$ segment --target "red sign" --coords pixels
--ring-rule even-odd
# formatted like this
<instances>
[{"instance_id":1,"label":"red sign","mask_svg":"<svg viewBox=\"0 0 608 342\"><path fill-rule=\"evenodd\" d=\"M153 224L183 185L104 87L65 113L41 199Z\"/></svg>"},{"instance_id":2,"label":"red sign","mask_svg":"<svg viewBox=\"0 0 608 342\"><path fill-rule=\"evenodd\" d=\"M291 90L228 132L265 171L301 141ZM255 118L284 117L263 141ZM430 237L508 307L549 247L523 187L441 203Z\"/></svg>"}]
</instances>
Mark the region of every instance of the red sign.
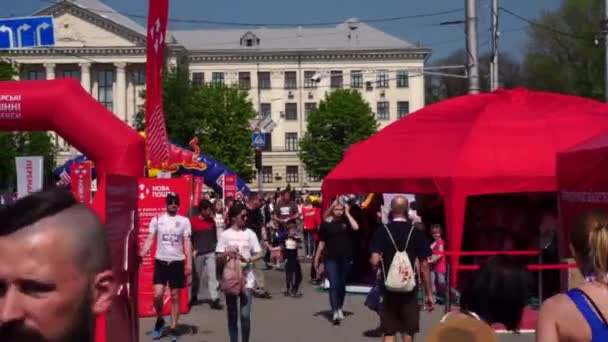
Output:
<instances>
[{"instance_id":1,"label":"red sign","mask_svg":"<svg viewBox=\"0 0 608 342\"><path fill-rule=\"evenodd\" d=\"M237 197L237 180L236 175L232 175L226 174L224 176L224 184L223 191L224 189L224 194L223 199L230 198L230 197L235 198Z\"/></svg>"},{"instance_id":2,"label":"red sign","mask_svg":"<svg viewBox=\"0 0 608 342\"><path fill-rule=\"evenodd\" d=\"M195 176L194 178L193 191L193 205L196 206L203 199L204 195L204 178L201 176Z\"/></svg>"},{"instance_id":3,"label":"red sign","mask_svg":"<svg viewBox=\"0 0 608 342\"><path fill-rule=\"evenodd\" d=\"M92 170L92 165L89 161L84 163L74 163L70 165L71 185L71 189L73 194L75 198L79 203L90 204L92 199L91 194Z\"/></svg>"},{"instance_id":4,"label":"red sign","mask_svg":"<svg viewBox=\"0 0 608 342\"><path fill-rule=\"evenodd\" d=\"M182 178L164 179L143 178L139 179L138 192L138 232L139 249L140 251L148 235L149 228L149 224L152 218L165 212L166 210L165 198L169 192L174 192L178 194L180 198L180 202L179 215L186 216L190 207L191 189L191 183L186 179ZM139 306L139 317L145 317L153 316L156 314L153 306L153 292L154 258L156 247L155 242L150 252L143 260L140 266L138 279L139 281L138 298ZM180 306L180 310L183 314L188 312L188 298L189 290L186 288L181 291ZM164 315L170 314L170 293L168 287L164 295Z\"/></svg>"},{"instance_id":5,"label":"red sign","mask_svg":"<svg viewBox=\"0 0 608 342\"><path fill-rule=\"evenodd\" d=\"M147 29L146 80L146 106L145 110L146 132L146 141L147 155L151 162L151 167L159 167L169 159L169 146L164 117L162 98L162 72L165 60L164 53L166 37L168 14L168 0L149 0L149 9Z\"/></svg>"}]
</instances>

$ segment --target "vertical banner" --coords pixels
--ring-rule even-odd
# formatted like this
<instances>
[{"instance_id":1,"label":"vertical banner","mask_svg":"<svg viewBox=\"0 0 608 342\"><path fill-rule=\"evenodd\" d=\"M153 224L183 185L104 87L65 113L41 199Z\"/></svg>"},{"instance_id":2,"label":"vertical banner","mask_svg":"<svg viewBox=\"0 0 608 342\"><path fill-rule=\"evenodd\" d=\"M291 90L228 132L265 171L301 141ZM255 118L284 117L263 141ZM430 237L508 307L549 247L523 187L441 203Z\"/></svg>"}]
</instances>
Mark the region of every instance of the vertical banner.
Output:
<instances>
[{"instance_id":1,"label":"vertical banner","mask_svg":"<svg viewBox=\"0 0 608 342\"><path fill-rule=\"evenodd\" d=\"M230 174L225 174L224 177L224 184L223 188L224 194L224 200L229 197L236 198L237 192L237 180L236 175Z\"/></svg>"},{"instance_id":2,"label":"vertical banner","mask_svg":"<svg viewBox=\"0 0 608 342\"><path fill-rule=\"evenodd\" d=\"M166 204L165 199L168 193L173 192L177 193L180 198L180 206L178 214L186 216L191 205L190 201L191 195L191 184L188 180L183 178L161 179L140 178L138 188L138 237L139 249L140 251L148 235L149 228L149 224L152 218L166 212ZM154 257L156 249L156 244L155 242L149 254L143 259L139 269L138 281L138 291L139 317L149 317L155 315L153 304L153 285ZM188 312L189 290L186 288L181 291L180 306L180 310L183 314ZM170 314L170 295L168 287L164 295L164 315Z\"/></svg>"},{"instance_id":3,"label":"vertical banner","mask_svg":"<svg viewBox=\"0 0 608 342\"><path fill-rule=\"evenodd\" d=\"M132 177L108 175L106 179L106 202L105 215L106 219L105 228L111 255L113 273L118 285L117 291L111 306L105 317L105 329L106 341L135 342L139 340L139 322L137 308L137 229L135 221L138 200L137 179Z\"/></svg>"},{"instance_id":4,"label":"vertical banner","mask_svg":"<svg viewBox=\"0 0 608 342\"><path fill-rule=\"evenodd\" d=\"M195 176L193 182L193 199L192 203L195 207L203 198L204 196L204 178L201 176Z\"/></svg>"},{"instance_id":5,"label":"vertical banner","mask_svg":"<svg viewBox=\"0 0 608 342\"><path fill-rule=\"evenodd\" d=\"M39 156L29 156L25 157L16 157L17 187L18 198L24 197L34 192L41 190L43 186L43 157Z\"/></svg>"},{"instance_id":6,"label":"vertical banner","mask_svg":"<svg viewBox=\"0 0 608 342\"><path fill-rule=\"evenodd\" d=\"M70 165L71 185L71 190L76 200L80 203L86 204L90 204L92 199L92 191L91 193L92 185L92 165L89 161L84 163L73 163Z\"/></svg>"},{"instance_id":7,"label":"vertical banner","mask_svg":"<svg viewBox=\"0 0 608 342\"><path fill-rule=\"evenodd\" d=\"M146 136L146 151L152 167L161 168L163 162L168 161L169 155L169 145L164 118L162 98L162 71L165 63L164 54L167 27L168 13L168 0L149 0L149 9L147 26L146 71L146 99L145 118L146 126L145 130Z\"/></svg>"}]
</instances>

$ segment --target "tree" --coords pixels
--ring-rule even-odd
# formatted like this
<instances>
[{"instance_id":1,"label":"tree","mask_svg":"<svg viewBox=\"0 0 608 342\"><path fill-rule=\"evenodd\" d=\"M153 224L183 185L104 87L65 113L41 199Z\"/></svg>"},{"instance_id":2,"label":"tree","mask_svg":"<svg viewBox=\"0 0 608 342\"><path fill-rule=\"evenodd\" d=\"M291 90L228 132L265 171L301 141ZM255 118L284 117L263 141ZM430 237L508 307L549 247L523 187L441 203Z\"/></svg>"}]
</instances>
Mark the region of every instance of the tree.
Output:
<instances>
[{"instance_id":1,"label":"tree","mask_svg":"<svg viewBox=\"0 0 608 342\"><path fill-rule=\"evenodd\" d=\"M197 137L202 150L206 154L222 162L246 181L250 181L253 176L253 164L254 153L251 143L252 132L250 123L257 115L252 104L248 98L248 92L235 86L216 85L192 86L187 70L181 69L174 69L165 74L163 86L163 103L168 134L171 141L185 146L193 137ZM139 130L145 129L144 115L141 111L135 118L135 127Z\"/></svg>"},{"instance_id":2,"label":"tree","mask_svg":"<svg viewBox=\"0 0 608 342\"><path fill-rule=\"evenodd\" d=\"M604 59L603 43L598 45L603 16L603 0L565 0L560 8L545 13L535 21L538 25L530 25L528 32L527 52L523 64L526 85L531 88L541 90L566 93L598 99L603 99L604 83Z\"/></svg>"},{"instance_id":3,"label":"tree","mask_svg":"<svg viewBox=\"0 0 608 342\"><path fill-rule=\"evenodd\" d=\"M377 131L378 125L369 104L365 102L357 90L349 89L339 89L331 92L320 103L318 109L310 113L308 117L307 131L300 143L300 156L308 173L314 177L323 178L340 162L346 149L354 143L367 138Z\"/></svg>"},{"instance_id":4,"label":"tree","mask_svg":"<svg viewBox=\"0 0 608 342\"><path fill-rule=\"evenodd\" d=\"M429 104L448 98L465 95L468 90L468 79L445 76L427 76L425 84L426 86L426 103ZM510 55L504 52L499 54L499 82L501 88L513 88L522 85L522 78L519 63ZM479 64L480 86L482 92L490 91L490 81L489 74L491 55L488 51L479 57ZM463 49L459 49L448 56L432 64L435 66L456 65L466 65L466 51ZM446 71L451 73L463 75L462 69L458 72Z\"/></svg>"},{"instance_id":5,"label":"tree","mask_svg":"<svg viewBox=\"0 0 608 342\"><path fill-rule=\"evenodd\" d=\"M16 177L15 157L37 155L44 157L44 178L47 183L52 182L53 178L53 171L55 167L55 157L56 149L52 142L51 138L47 132L0 132L0 163L0 189L14 189ZM5 81L12 80L17 73L9 61L0 60L0 81Z\"/></svg>"}]
</instances>

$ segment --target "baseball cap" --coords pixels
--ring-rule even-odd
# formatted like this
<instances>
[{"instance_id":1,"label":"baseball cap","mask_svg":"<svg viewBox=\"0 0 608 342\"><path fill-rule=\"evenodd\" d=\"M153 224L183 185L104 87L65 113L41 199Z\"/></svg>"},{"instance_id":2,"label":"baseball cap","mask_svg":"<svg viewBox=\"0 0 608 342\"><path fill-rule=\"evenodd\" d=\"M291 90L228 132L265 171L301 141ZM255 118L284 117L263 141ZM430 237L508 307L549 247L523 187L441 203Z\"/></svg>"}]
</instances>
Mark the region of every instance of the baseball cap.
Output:
<instances>
[{"instance_id":1,"label":"baseball cap","mask_svg":"<svg viewBox=\"0 0 608 342\"><path fill-rule=\"evenodd\" d=\"M443 321L435 325L425 341L428 342L499 342L498 338L493 328L484 322L469 316L448 314Z\"/></svg>"},{"instance_id":2,"label":"baseball cap","mask_svg":"<svg viewBox=\"0 0 608 342\"><path fill-rule=\"evenodd\" d=\"M180 202L178 194L174 192L170 192L166 197L166 202L167 204L174 203L178 205L180 204Z\"/></svg>"}]
</instances>

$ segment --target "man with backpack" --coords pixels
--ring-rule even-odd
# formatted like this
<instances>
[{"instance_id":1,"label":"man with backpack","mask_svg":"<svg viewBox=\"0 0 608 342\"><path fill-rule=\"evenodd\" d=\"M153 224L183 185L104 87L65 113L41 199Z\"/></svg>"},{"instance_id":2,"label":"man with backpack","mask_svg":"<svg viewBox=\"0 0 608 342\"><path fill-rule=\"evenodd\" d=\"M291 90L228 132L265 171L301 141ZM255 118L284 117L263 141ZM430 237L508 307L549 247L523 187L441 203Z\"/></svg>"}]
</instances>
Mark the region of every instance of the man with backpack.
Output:
<instances>
[{"instance_id":1,"label":"man with backpack","mask_svg":"<svg viewBox=\"0 0 608 342\"><path fill-rule=\"evenodd\" d=\"M412 342L415 334L419 332L420 310L417 296L418 288L414 265L417 258L419 261L425 293L425 303L428 310L432 310L434 301L431 287L429 266L427 260L432 254L429 243L423 233L413 227L412 223L407 220L409 207L407 197L397 196L391 200L391 211L392 221L386 225L382 225L376 230L371 243L371 262L374 267L382 267L384 280L384 292L383 307L381 313L381 327L384 342L393 342L397 333L401 333L403 342Z\"/></svg>"}]
</instances>

